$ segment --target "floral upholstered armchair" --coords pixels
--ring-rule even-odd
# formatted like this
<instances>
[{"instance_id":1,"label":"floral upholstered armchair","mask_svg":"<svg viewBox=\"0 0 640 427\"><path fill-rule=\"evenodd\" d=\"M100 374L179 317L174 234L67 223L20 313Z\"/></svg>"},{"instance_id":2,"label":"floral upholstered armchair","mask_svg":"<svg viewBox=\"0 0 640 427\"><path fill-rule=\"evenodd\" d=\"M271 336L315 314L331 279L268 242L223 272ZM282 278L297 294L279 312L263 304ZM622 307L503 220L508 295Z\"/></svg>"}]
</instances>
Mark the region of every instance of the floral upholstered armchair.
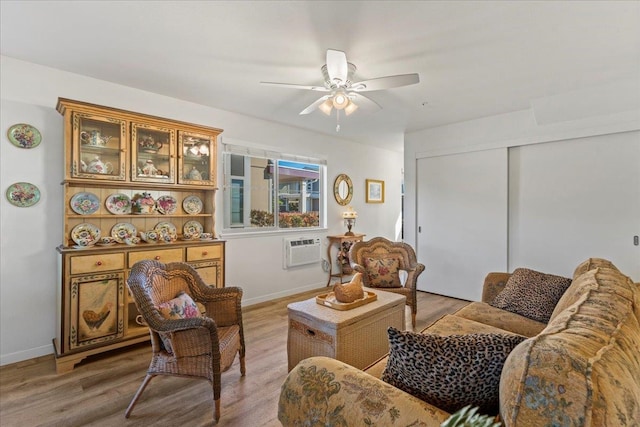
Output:
<instances>
[{"instance_id":1,"label":"floral upholstered armchair","mask_svg":"<svg viewBox=\"0 0 640 427\"><path fill-rule=\"evenodd\" d=\"M382 237L377 237L367 241L355 242L348 253L353 271L362 273L364 286L401 294L406 297L406 304L410 306L412 314L412 326L415 327L416 322L417 300L416 294L417 278L426 267L417 261L415 251L409 244L401 242L394 242ZM401 276L406 276L404 282Z\"/></svg>"}]
</instances>

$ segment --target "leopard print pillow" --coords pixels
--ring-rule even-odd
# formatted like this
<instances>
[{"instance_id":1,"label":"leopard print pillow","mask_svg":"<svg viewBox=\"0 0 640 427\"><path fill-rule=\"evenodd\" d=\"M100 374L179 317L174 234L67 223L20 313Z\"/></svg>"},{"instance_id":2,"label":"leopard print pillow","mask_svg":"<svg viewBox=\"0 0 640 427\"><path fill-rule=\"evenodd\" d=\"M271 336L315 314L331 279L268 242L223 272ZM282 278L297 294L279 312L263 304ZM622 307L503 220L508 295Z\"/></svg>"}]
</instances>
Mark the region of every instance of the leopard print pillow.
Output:
<instances>
[{"instance_id":1,"label":"leopard print pillow","mask_svg":"<svg viewBox=\"0 0 640 427\"><path fill-rule=\"evenodd\" d=\"M469 405L480 407L480 412L493 415L498 413L498 396L500 376L506 358L513 349L526 338L520 335L488 333L444 336L429 334L420 334L408 331L401 332L391 326L388 330L390 349L389 358L382 377L384 381L416 397L451 413Z\"/></svg>"},{"instance_id":2,"label":"leopard print pillow","mask_svg":"<svg viewBox=\"0 0 640 427\"><path fill-rule=\"evenodd\" d=\"M503 290L490 302L491 306L509 311L543 323L548 323L556 305L566 290L572 283L572 279L518 267L509 278Z\"/></svg>"}]
</instances>

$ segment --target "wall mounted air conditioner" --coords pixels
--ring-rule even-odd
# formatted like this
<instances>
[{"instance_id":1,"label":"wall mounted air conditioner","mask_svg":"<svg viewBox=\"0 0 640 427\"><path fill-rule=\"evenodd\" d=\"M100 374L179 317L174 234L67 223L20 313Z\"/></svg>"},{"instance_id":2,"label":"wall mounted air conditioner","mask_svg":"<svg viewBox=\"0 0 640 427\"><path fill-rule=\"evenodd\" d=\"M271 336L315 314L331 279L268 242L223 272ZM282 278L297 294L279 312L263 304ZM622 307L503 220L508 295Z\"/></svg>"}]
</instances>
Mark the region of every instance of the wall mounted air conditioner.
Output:
<instances>
[{"instance_id":1,"label":"wall mounted air conditioner","mask_svg":"<svg viewBox=\"0 0 640 427\"><path fill-rule=\"evenodd\" d=\"M290 239L284 239L284 268L288 268L303 265L316 263L320 261L321 257L321 247L320 238L294 238Z\"/></svg>"}]
</instances>

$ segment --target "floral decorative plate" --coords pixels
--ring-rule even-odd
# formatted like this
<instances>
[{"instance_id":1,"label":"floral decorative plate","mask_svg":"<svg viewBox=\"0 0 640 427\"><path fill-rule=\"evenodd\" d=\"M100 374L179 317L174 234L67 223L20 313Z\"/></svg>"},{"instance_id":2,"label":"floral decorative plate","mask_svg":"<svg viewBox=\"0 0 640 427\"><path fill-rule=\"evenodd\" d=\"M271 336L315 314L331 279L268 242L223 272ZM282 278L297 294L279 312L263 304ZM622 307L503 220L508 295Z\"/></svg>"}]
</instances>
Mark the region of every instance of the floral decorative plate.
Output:
<instances>
[{"instance_id":1,"label":"floral decorative plate","mask_svg":"<svg viewBox=\"0 0 640 427\"><path fill-rule=\"evenodd\" d=\"M203 226L197 221L189 221L184 224L183 229L183 235L188 235L201 234L203 231Z\"/></svg>"},{"instance_id":2,"label":"floral decorative plate","mask_svg":"<svg viewBox=\"0 0 640 427\"><path fill-rule=\"evenodd\" d=\"M70 203L71 209L76 213L83 215L87 215L95 213L99 209L100 205L98 197L94 194L89 192L81 192L76 194L71 198Z\"/></svg>"},{"instance_id":3,"label":"floral decorative plate","mask_svg":"<svg viewBox=\"0 0 640 427\"><path fill-rule=\"evenodd\" d=\"M81 223L73 228L71 231L71 238L77 245L82 247L91 246L98 242L101 236L100 229L96 226L92 224L88 223Z\"/></svg>"},{"instance_id":4,"label":"floral decorative plate","mask_svg":"<svg viewBox=\"0 0 640 427\"><path fill-rule=\"evenodd\" d=\"M111 230L111 236L119 243L124 243L124 239L130 239L137 236L137 229L131 223L122 223L118 223L113 226Z\"/></svg>"},{"instance_id":5,"label":"floral decorative plate","mask_svg":"<svg viewBox=\"0 0 640 427\"><path fill-rule=\"evenodd\" d=\"M108 211L113 214L131 214L131 201L129 197L125 194L119 193L109 195L105 201L105 205Z\"/></svg>"},{"instance_id":6,"label":"floral decorative plate","mask_svg":"<svg viewBox=\"0 0 640 427\"><path fill-rule=\"evenodd\" d=\"M175 213L178 205L177 201L174 197L170 196L160 196L156 201L156 210L162 214L170 215Z\"/></svg>"},{"instance_id":7,"label":"floral decorative plate","mask_svg":"<svg viewBox=\"0 0 640 427\"><path fill-rule=\"evenodd\" d=\"M161 240L163 236L169 236L173 240L177 240L177 230L175 226L170 222L160 222L153 228L159 235Z\"/></svg>"},{"instance_id":8,"label":"floral decorative plate","mask_svg":"<svg viewBox=\"0 0 640 427\"><path fill-rule=\"evenodd\" d=\"M38 202L40 198L40 191L38 187L30 183L23 182L19 182L13 184L6 189L6 199L12 204L19 207L28 207L32 206Z\"/></svg>"},{"instance_id":9,"label":"floral decorative plate","mask_svg":"<svg viewBox=\"0 0 640 427\"><path fill-rule=\"evenodd\" d=\"M41 133L33 126L26 124L15 124L8 129L7 136L11 143L16 146L22 148L34 148L38 146L42 139Z\"/></svg>"},{"instance_id":10,"label":"floral decorative plate","mask_svg":"<svg viewBox=\"0 0 640 427\"><path fill-rule=\"evenodd\" d=\"M194 195L186 197L183 201L183 208L186 213L193 215L197 214L201 212L203 208L203 203L201 199Z\"/></svg>"}]
</instances>

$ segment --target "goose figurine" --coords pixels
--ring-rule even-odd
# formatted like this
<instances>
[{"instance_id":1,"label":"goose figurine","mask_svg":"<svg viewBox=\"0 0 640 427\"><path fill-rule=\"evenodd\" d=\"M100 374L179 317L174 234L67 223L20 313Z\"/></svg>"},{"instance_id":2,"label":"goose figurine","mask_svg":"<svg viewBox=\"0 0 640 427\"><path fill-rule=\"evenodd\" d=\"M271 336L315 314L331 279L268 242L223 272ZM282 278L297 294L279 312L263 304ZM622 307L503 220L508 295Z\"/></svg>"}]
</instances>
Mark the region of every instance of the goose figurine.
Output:
<instances>
[{"instance_id":1,"label":"goose figurine","mask_svg":"<svg viewBox=\"0 0 640 427\"><path fill-rule=\"evenodd\" d=\"M362 273L358 273L355 274L350 282L342 284L338 283L334 286L333 291L335 295L336 300L341 303L350 303L360 299L364 298L364 292L362 282Z\"/></svg>"}]
</instances>

